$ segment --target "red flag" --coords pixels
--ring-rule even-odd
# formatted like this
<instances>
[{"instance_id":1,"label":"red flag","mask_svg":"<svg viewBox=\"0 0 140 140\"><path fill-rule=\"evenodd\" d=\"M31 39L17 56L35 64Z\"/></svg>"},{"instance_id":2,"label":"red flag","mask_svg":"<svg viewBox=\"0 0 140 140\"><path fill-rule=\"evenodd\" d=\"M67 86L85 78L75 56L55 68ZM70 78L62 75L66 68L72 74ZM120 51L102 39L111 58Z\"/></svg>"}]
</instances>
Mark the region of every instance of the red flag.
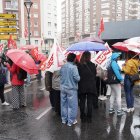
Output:
<instances>
[{"instance_id":1,"label":"red flag","mask_svg":"<svg viewBox=\"0 0 140 140\"><path fill-rule=\"evenodd\" d=\"M10 35L10 37L8 41L8 48L12 49L16 49L17 47L16 41L12 39L12 35Z\"/></svg>"},{"instance_id":2,"label":"red flag","mask_svg":"<svg viewBox=\"0 0 140 140\"><path fill-rule=\"evenodd\" d=\"M24 37L26 38L28 35L28 30L26 26L24 32Z\"/></svg>"},{"instance_id":3,"label":"red flag","mask_svg":"<svg viewBox=\"0 0 140 140\"><path fill-rule=\"evenodd\" d=\"M99 37L104 30L104 23L103 18L101 18L99 31L98 34Z\"/></svg>"},{"instance_id":4,"label":"red flag","mask_svg":"<svg viewBox=\"0 0 140 140\"><path fill-rule=\"evenodd\" d=\"M38 47L37 47L33 49L31 49L30 53L32 57L36 60L38 60Z\"/></svg>"},{"instance_id":5,"label":"red flag","mask_svg":"<svg viewBox=\"0 0 140 140\"><path fill-rule=\"evenodd\" d=\"M46 62L47 58L45 59L40 63L39 68L41 70L45 70L46 68Z\"/></svg>"}]
</instances>

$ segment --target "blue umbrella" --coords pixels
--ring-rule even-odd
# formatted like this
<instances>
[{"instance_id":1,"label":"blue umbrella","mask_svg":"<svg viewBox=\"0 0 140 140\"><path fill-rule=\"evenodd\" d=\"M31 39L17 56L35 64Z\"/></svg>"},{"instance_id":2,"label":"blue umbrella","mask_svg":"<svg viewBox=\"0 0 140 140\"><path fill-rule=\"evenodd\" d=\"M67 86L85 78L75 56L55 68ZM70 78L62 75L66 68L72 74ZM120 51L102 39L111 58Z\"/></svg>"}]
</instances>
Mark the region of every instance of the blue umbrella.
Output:
<instances>
[{"instance_id":1,"label":"blue umbrella","mask_svg":"<svg viewBox=\"0 0 140 140\"><path fill-rule=\"evenodd\" d=\"M80 42L78 43L73 44L69 47L68 47L67 51L100 51L107 50L107 49L104 45L104 44L93 42Z\"/></svg>"}]
</instances>

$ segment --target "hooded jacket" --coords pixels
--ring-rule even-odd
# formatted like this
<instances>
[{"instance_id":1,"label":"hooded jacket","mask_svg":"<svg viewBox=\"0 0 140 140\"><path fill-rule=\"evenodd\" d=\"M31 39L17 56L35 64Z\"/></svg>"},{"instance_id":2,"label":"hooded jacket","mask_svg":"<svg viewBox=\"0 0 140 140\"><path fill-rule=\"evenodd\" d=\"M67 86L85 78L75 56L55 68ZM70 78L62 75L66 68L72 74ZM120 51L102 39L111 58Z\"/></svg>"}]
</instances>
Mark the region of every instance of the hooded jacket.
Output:
<instances>
[{"instance_id":1,"label":"hooded jacket","mask_svg":"<svg viewBox=\"0 0 140 140\"><path fill-rule=\"evenodd\" d=\"M122 67L122 71L123 70L125 74L129 75L133 75L137 73L138 72L138 68L140 65L140 61L136 59L128 59L130 60L126 61L125 65Z\"/></svg>"},{"instance_id":2,"label":"hooded jacket","mask_svg":"<svg viewBox=\"0 0 140 140\"><path fill-rule=\"evenodd\" d=\"M121 70L118 64L117 63L117 58L122 54L120 53L112 53L111 60L111 66L117 78L120 82L123 81L123 78L121 74Z\"/></svg>"},{"instance_id":3,"label":"hooded jacket","mask_svg":"<svg viewBox=\"0 0 140 140\"><path fill-rule=\"evenodd\" d=\"M138 73L138 70L140 66L140 61L137 59L130 59L128 60L127 60L125 64L122 68L122 70L123 70L125 74L130 75L134 75L134 74ZM137 81L133 83L135 83L135 85L136 85L140 83L140 80Z\"/></svg>"}]
</instances>

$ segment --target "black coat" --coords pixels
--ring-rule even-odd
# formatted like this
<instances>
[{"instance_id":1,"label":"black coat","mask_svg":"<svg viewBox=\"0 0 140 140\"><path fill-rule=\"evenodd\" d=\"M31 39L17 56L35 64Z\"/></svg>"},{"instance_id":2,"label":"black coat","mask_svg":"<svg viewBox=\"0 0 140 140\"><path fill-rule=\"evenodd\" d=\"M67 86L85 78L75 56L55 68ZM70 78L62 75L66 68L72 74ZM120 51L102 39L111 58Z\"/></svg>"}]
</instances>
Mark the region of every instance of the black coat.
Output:
<instances>
[{"instance_id":1,"label":"black coat","mask_svg":"<svg viewBox=\"0 0 140 140\"><path fill-rule=\"evenodd\" d=\"M80 94L88 93L97 94L96 91L96 69L95 64L91 62L87 62L86 64L80 64L78 65L78 69L80 77L80 80L78 86L78 90Z\"/></svg>"}]
</instances>

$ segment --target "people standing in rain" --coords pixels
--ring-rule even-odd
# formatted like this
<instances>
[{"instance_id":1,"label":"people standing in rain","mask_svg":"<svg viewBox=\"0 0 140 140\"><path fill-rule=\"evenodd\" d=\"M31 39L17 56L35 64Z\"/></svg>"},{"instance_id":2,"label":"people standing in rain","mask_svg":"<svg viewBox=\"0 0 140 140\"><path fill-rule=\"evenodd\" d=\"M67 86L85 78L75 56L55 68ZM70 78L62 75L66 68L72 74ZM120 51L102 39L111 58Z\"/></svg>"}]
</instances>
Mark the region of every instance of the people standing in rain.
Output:
<instances>
[{"instance_id":1,"label":"people standing in rain","mask_svg":"<svg viewBox=\"0 0 140 140\"><path fill-rule=\"evenodd\" d=\"M77 118L78 106L78 99L77 94L78 86L78 82L80 79L80 78L77 67L74 63L76 59L76 55L72 53L69 53L67 57L67 63L63 65L61 69L60 70L60 80L61 98L61 115L62 123L65 124L67 123L68 126L72 126L72 125L77 123L76 116Z\"/></svg>"},{"instance_id":2,"label":"people standing in rain","mask_svg":"<svg viewBox=\"0 0 140 140\"><path fill-rule=\"evenodd\" d=\"M0 55L0 98L3 106L4 105L8 105L10 104L5 101L4 93L4 89L6 82L7 84L7 80L6 76L7 70L2 63L2 59Z\"/></svg>"},{"instance_id":3,"label":"people standing in rain","mask_svg":"<svg viewBox=\"0 0 140 140\"><path fill-rule=\"evenodd\" d=\"M82 54L81 58L80 63L78 66L78 67L80 78L78 91L79 95L80 107L80 117L82 122L85 122L87 120L89 122L93 121L92 120L92 113L93 101L95 107L98 107L98 98L96 90L96 68L95 64L90 61L91 57L91 53L87 51L86 51ZM86 105L87 106L87 110L86 107ZM87 105L86 104L87 102Z\"/></svg>"},{"instance_id":4,"label":"people standing in rain","mask_svg":"<svg viewBox=\"0 0 140 140\"><path fill-rule=\"evenodd\" d=\"M26 105L25 99L24 88L24 78L23 80L19 80L17 75L18 75L20 69L16 64L12 62L13 61L9 59L9 64L7 63L8 70L10 71L11 77L12 93L12 102L13 110L16 110L20 108L21 107L25 107Z\"/></svg>"},{"instance_id":5,"label":"people standing in rain","mask_svg":"<svg viewBox=\"0 0 140 140\"><path fill-rule=\"evenodd\" d=\"M130 76L135 74L138 73L140 65L139 55L138 57L138 55L134 57L126 61L126 62L122 68L123 72L125 73L124 84L124 88L126 100L127 108L123 110L125 111L128 112L133 112L134 110L134 99L133 90L134 84L136 84L140 81L137 81L134 83L131 82L130 77Z\"/></svg>"},{"instance_id":6,"label":"people standing in rain","mask_svg":"<svg viewBox=\"0 0 140 140\"><path fill-rule=\"evenodd\" d=\"M105 100L108 98L106 96L107 88L106 84L104 80L106 71L104 70L98 65L96 68L97 73L96 76L96 86L98 95L98 99L101 100Z\"/></svg>"},{"instance_id":7,"label":"people standing in rain","mask_svg":"<svg viewBox=\"0 0 140 140\"><path fill-rule=\"evenodd\" d=\"M54 109L57 114L58 112L58 115L62 114L59 112L61 112L60 109L60 70L57 70L53 72L52 81L52 88L54 96Z\"/></svg>"},{"instance_id":8,"label":"people standing in rain","mask_svg":"<svg viewBox=\"0 0 140 140\"><path fill-rule=\"evenodd\" d=\"M49 96L51 105L54 110L55 105L54 104L54 96L52 86L52 80L53 72L47 71L45 73L45 88L48 92L49 90Z\"/></svg>"},{"instance_id":9,"label":"people standing in rain","mask_svg":"<svg viewBox=\"0 0 140 140\"><path fill-rule=\"evenodd\" d=\"M109 83L111 90L110 105L109 113L111 113L109 114L115 113L114 104L116 99L117 107L117 115L120 116L124 114L121 108L121 87L123 83L123 78L121 74L121 70L118 64L117 65L117 60L118 60L121 54L122 53L112 53L110 66L107 69L107 79L106 81L108 85Z\"/></svg>"}]
</instances>

